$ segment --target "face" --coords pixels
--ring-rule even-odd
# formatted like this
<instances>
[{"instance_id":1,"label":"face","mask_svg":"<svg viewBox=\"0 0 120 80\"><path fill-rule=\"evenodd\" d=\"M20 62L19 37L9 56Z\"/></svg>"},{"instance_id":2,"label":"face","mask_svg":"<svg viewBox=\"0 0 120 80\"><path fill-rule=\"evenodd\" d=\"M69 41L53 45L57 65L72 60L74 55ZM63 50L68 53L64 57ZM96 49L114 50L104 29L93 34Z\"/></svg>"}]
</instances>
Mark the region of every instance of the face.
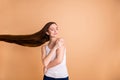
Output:
<instances>
[{"instance_id":1,"label":"face","mask_svg":"<svg viewBox=\"0 0 120 80\"><path fill-rule=\"evenodd\" d=\"M56 37L58 33L58 26L56 24L52 24L48 29L48 30L47 34L51 37Z\"/></svg>"}]
</instances>

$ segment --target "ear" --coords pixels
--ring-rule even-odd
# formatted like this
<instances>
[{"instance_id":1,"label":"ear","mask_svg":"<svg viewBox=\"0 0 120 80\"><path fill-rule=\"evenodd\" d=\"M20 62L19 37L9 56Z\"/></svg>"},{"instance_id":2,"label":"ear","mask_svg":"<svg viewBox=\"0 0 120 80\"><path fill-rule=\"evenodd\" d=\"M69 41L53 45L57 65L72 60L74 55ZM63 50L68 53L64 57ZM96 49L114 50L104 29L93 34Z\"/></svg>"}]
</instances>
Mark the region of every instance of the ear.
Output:
<instances>
[{"instance_id":1,"label":"ear","mask_svg":"<svg viewBox=\"0 0 120 80\"><path fill-rule=\"evenodd\" d=\"M47 35L50 35L48 34L50 33L46 32Z\"/></svg>"}]
</instances>

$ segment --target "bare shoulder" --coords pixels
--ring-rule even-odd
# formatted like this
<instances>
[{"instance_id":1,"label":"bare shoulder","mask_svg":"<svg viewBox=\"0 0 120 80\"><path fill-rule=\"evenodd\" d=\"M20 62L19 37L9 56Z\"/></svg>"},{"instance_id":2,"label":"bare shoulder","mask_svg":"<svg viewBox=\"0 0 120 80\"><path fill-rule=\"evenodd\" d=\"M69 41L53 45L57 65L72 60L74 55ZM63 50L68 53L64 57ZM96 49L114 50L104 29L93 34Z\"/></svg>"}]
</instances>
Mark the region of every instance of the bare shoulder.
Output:
<instances>
[{"instance_id":1,"label":"bare shoulder","mask_svg":"<svg viewBox=\"0 0 120 80\"><path fill-rule=\"evenodd\" d=\"M60 38L57 39L61 41L64 42L65 42L64 38L60 37Z\"/></svg>"},{"instance_id":2,"label":"bare shoulder","mask_svg":"<svg viewBox=\"0 0 120 80\"><path fill-rule=\"evenodd\" d=\"M60 40L64 41L64 38L60 37L60 38L57 39Z\"/></svg>"},{"instance_id":3,"label":"bare shoulder","mask_svg":"<svg viewBox=\"0 0 120 80\"><path fill-rule=\"evenodd\" d=\"M60 39L63 43L64 48L65 46L65 39L61 37Z\"/></svg>"},{"instance_id":4,"label":"bare shoulder","mask_svg":"<svg viewBox=\"0 0 120 80\"><path fill-rule=\"evenodd\" d=\"M63 45L62 49L65 49L66 51L66 43L64 38L60 38L63 43Z\"/></svg>"},{"instance_id":5,"label":"bare shoulder","mask_svg":"<svg viewBox=\"0 0 120 80\"><path fill-rule=\"evenodd\" d=\"M41 48L41 50L44 50L46 45L42 45Z\"/></svg>"},{"instance_id":6,"label":"bare shoulder","mask_svg":"<svg viewBox=\"0 0 120 80\"><path fill-rule=\"evenodd\" d=\"M45 46L47 45L42 45L41 48L41 52L42 56L41 56L43 60L45 58L46 54Z\"/></svg>"},{"instance_id":7,"label":"bare shoulder","mask_svg":"<svg viewBox=\"0 0 120 80\"><path fill-rule=\"evenodd\" d=\"M66 48L66 46L65 42L63 38L60 38L61 43L62 41L62 45L59 49L58 47L58 50L62 50Z\"/></svg>"}]
</instances>

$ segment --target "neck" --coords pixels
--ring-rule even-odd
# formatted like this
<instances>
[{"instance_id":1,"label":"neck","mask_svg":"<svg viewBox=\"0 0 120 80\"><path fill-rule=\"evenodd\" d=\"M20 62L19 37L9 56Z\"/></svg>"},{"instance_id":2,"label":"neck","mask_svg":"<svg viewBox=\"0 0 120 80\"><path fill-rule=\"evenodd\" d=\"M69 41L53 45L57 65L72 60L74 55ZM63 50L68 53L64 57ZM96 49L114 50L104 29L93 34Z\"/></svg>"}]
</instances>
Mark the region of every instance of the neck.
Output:
<instances>
[{"instance_id":1,"label":"neck","mask_svg":"<svg viewBox=\"0 0 120 80\"><path fill-rule=\"evenodd\" d=\"M56 43L54 42L58 39L56 37L54 38L50 38L50 42L48 43Z\"/></svg>"},{"instance_id":2,"label":"neck","mask_svg":"<svg viewBox=\"0 0 120 80\"><path fill-rule=\"evenodd\" d=\"M57 39L57 37L53 37L55 38L50 38L50 39L49 43L48 43L50 47L53 47L54 46Z\"/></svg>"}]
</instances>

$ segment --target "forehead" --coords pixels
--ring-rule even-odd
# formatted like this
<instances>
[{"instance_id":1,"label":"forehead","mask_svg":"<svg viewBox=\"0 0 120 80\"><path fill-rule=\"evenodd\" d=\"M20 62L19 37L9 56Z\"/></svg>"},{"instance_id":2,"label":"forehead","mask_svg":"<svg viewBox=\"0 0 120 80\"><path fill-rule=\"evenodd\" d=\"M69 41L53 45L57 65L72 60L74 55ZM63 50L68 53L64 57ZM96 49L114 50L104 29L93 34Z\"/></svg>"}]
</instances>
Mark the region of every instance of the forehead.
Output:
<instances>
[{"instance_id":1,"label":"forehead","mask_svg":"<svg viewBox=\"0 0 120 80\"><path fill-rule=\"evenodd\" d=\"M59 27L55 24L52 24L52 26L51 24L49 28L55 28Z\"/></svg>"}]
</instances>

